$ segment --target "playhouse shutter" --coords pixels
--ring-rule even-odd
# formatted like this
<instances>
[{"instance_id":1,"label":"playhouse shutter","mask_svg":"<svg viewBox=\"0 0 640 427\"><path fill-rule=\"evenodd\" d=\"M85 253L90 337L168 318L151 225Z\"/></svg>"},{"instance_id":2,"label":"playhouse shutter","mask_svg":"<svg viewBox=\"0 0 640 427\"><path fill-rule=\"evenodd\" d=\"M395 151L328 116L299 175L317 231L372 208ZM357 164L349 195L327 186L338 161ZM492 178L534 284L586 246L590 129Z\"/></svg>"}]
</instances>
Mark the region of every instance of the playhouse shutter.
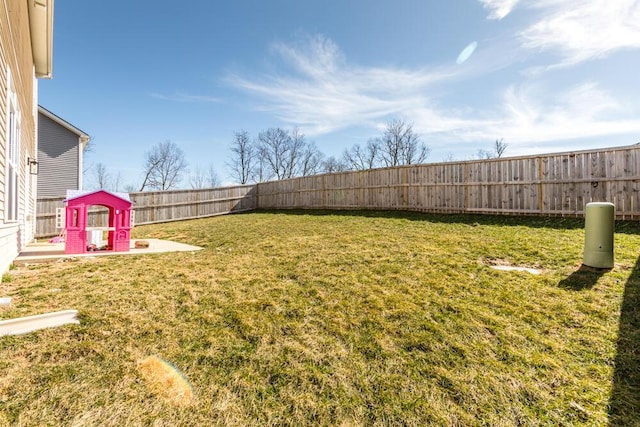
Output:
<instances>
[{"instance_id":1,"label":"playhouse shutter","mask_svg":"<svg viewBox=\"0 0 640 427\"><path fill-rule=\"evenodd\" d=\"M56 208L56 229L60 229L65 228L66 212L66 208Z\"/></svg>"}]
</instances>

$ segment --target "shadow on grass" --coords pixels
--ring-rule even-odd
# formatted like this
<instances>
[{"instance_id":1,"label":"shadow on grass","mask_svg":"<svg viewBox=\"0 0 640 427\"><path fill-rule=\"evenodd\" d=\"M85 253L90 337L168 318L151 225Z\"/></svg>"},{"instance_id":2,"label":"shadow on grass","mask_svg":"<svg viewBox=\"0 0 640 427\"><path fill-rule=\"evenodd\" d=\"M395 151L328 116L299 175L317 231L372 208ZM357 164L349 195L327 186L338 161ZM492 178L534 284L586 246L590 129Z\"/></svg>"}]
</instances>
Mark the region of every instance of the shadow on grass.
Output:
<instances>
[{"instance_id":1,"label":"shadow on grass","mask_svg":"<svg viewBox=\"0 0 640 427\"><path fill-rule=\"evenodd\" d=\"M640 256L625 286L620 318L612 391L609 403L609 425L613 427L640 425Z\"/></svg>"},{"instance_id":2,"label":"shadow on grass","mask_svg":"<svg viewBox=\"0 0 640 427\"><path fill-rule=\"evenodd\" d=\"M284 209L282 210L255 210L248 213L267 213L287 215L334 216L341 216L400 219L451 224L484 225L519 226L524 226L538 228L563 229L584 229L584 219L552 216L528 216L472 214L448 213L430 213L413 211L393 210L358 210ZM616 221L615 233L640 234L640 223L636 221Z\"/></svg>"},{"instance_id":3,"label":"shadow on grass","mask_svg":"<svg viewBox=\"0 0 640 427\"><path fill-rule=\"evenodd\" d=\"M569 276L559 282L558 286L562 288L579 291L585 289L591 289L606 272L610 271L610 269L602 269L594 268L582 265L578 269Z\"/></svg>"}]
</instances>

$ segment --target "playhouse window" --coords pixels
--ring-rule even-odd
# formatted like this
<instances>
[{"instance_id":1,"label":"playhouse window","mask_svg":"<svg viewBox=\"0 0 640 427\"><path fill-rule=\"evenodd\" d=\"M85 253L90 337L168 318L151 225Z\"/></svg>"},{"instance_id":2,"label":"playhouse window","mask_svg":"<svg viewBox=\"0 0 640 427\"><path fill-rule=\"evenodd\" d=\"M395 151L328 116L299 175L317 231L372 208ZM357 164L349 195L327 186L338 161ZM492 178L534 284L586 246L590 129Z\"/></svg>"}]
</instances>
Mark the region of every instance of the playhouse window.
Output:
<instances>
[{"instance_id":1,"label":"playhouse window","mask_svg":"<svg viewBox=\"0 0 640 427\"><path fill-rule=\"evenodd\" d=\"M6 176L5 221L18 221L18 205L19 195L18 190L19 186L20 160L20 116L17 103L17 95L12 91L11 84L11 76L9 72L8 77L8 112L7 135L6 158Z\"/></svg>"}]
</instances>

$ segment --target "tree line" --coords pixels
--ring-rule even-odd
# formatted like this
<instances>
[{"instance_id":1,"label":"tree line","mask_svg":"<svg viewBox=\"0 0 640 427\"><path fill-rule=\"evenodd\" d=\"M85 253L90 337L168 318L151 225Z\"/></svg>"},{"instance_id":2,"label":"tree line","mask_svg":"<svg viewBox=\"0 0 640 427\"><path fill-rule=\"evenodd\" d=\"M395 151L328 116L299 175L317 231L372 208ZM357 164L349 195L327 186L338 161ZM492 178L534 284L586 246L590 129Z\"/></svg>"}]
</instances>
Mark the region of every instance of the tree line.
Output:
<instances>
[{"instance_id":1,"label":"tree line","mask_svg":"<svg viewBox=\"0 0 640 427\"><path fill-rule=\"evenodd\" d=\"M381 136L371 139L363 146L356 144L344 150L341 157L326 156L296 128L290 131L279 128L270 128L260 133L252 139L247 131L236 132L230 148L231 156L226 166L232 179L241 184L252 182L261 182L274 179L282 179L326 173L423 163L431 151L421 140L420 136L413 131L412 125L402 120L394 120L388 123Z\"/></svg>"},{"instance_id":2,"label":"tree line","mask_svg":"<svg viewBox=\"0 0 640 427\"><path fill-rule=\"evenodd\" d=\"M380 136L369 139L365 145L356 144L344 150L340 157L324 155L298 128L288 130L278 127L265 129L253 138L245 129L235 132L230 147L230 156L226 164L228 175L235 183L244 184L327 173L425 163L431 151L414 130L412 124L400 119L389 121ZM136 187L130 185L123 187L125 191L171 190L179 187L188 172L188 184L192 189L220 186L219 177L212 164L205 168L198 166L189 172L183 150L170 140L155 144L145 155L141 185ZM97 188L119 191L120 174L114 177L108 172L104 164L99 163L92 169ZM496 141L493 151L479 150L477 157L482 158L501 157L508 146L501 139Z\"/></svg>"}]
</instances>

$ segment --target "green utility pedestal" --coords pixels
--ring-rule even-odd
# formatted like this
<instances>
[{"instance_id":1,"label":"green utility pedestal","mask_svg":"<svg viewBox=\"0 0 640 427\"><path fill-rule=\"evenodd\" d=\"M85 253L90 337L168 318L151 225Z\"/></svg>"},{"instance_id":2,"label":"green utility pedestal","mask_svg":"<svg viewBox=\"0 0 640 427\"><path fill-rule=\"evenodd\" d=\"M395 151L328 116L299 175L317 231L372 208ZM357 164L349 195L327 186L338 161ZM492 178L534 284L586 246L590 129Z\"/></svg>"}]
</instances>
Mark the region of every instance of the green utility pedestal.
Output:
<instances>
[{"instance_id":1,"label":"green utility pedestal","mask_svg":"<svg viewBox=\"0 0 640 427\"><path fill-rule=\"evenodd\" d=\"M613 248L614 236L615 208L613 203L603 202L593 202L586 205L585 216L585 240L583 264L590 267L606 269L614 267L614 259Z\"/></svg>"}]
</instances>

